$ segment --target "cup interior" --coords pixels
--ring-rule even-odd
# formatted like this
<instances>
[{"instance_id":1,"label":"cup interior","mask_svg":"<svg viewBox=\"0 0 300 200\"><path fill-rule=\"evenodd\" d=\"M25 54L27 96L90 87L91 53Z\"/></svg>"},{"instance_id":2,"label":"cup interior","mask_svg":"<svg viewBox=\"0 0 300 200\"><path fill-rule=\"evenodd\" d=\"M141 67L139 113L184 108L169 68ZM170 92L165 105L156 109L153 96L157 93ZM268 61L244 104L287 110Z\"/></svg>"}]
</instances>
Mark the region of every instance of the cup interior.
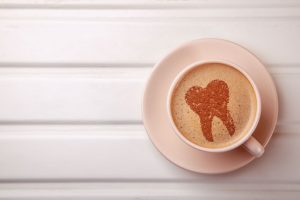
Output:
<instances>
[{"instance_id":1,"label":"cup interior","mask_svg":"<svg viewBox=\"0 0 300 200\"><path fill-rule=\"evenodd\" d=\"M207 60L205 61L201 61L193 63L190 65L186 67L180 72L178 74L172 83L168 93L167 102L167 107L169 119L170 122L174 131L178 136L183 141L190 146L199 150L205 151L208 152L224 152L229 151L236 148L241 145L249 139L254 132L256 128L260 118L261 112L261 100L260 96L259 91L255 83L248 73L245 72L242 68L235 64L231 62L223 60ZM211 64L209 63L217 63L224 64L237 70L247 78L251 85L255 93L256 99L256 112L254 120L248 132L243 137L232 144L228 146L217 148L209 148L198 145L194 143L189 140L180 132L175 124L175 123L172 116L171 104L172 98L174 91L185 75L195 68L201 67L201 65L207 64Z\"/></svg>"}]
</instances>

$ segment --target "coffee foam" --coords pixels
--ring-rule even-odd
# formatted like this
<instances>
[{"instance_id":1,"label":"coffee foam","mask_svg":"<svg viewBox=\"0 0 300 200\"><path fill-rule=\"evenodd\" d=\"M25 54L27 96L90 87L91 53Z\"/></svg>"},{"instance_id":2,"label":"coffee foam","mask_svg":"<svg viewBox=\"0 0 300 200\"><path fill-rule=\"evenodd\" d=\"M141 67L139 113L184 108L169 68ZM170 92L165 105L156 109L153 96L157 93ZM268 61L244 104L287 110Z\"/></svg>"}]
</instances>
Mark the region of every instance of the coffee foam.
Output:
<instances>
[{"instance_id":1,"label":"coffee foam","mask_svg":"<svg viewBox=\"0 0 300 200\"><path fill-rule=\"evenodd\" d=\"M183 77L174 90L171 101L171 113L176 126L183 136L193 143L206 148L220 148L229 146L242 138L250 129L254 122L257 110L257 102L255 92L249 80L239 71L227 65L218 63L210 63L201 65L191 70ZM215 80L219 80L223 81L228 85L229 91L229 102L228 100L227 108L233 120L235 129L233 135L229 134L228 130L221 119L217 117L213 117L212 124L212 129L213 141L208 141L203 134L199 115L194 111L191 108L187 103L185 98L187 92L190 88L195 86L203 88L206 88L208 84Z\"/></svg>"}]
</instances>

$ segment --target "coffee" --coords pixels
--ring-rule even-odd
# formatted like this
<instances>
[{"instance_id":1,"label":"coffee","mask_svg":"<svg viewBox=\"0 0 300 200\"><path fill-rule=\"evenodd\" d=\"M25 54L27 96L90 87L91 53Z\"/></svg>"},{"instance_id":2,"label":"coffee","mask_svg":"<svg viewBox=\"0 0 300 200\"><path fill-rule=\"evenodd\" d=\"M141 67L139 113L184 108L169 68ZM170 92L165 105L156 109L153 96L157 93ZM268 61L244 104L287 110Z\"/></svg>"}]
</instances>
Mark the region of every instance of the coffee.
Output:
<instances>
[{"instance_id":1,"label":"coffee","mask_svg":"<svg viewBox=\"0 0 300 200\"><path fill-rule=\"evenodd\" d=\"M255 120L257 109L257 101L255 91L247 78L238 70L228 65L219 63L206 63L198 66L186 73L176 86L173 92L171 100L171 112L173 120L177 128L183 136L191 142L205 148L220 148L232 145L246 135L252 126Z\"/></svg>"}]
</instances>

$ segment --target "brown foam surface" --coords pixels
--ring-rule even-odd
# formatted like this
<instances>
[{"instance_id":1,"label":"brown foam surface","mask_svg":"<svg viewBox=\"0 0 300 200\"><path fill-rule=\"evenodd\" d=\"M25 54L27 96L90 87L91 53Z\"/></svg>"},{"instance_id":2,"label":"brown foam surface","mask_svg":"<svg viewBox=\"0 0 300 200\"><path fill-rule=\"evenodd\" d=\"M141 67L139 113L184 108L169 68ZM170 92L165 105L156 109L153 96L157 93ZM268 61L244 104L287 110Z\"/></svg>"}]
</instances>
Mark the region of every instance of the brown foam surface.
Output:
<instances>
[{"instance_id":1,"label":"brown foam surface","mask_svg":"<svg viewBox=\"0 0 300 200\"><path fill-rule=\"evenodd\" d=\"M188 72L178 84L174 91L172 98L171 109L173 119L177 127L184 137L185 137L190 141L198 145L209 148L218 148L228 146L240 139L244 136L251 127L255 119L257 105L256 104L256 98L254 90L246 77L237 70L224 64L216 63L211 63L199 66ZM223 96L217 95L224 92L221 86L229 91L229 99L225 102L215 101L216 105L221 103L225 105L229 113L225 115L215 114L226 111L222 110L215 110L209 114L211 119L211 128L212 139L205 137L203 130L207 129L207 123L205 124L203 120L203 114L201 121L199 111L195 110L191 103L188 104L186 97L188 91L192 88L196 88L200 90L200 94L203 91L208 91L210 85L217 82L221 83L225 83L214 91L218 94L213 96ZM213 102L215 97L205 95L201 95L197 98L212 98L201 102ZM234 132L228 125L228 119L227 122L223 116L229 116L231 126L233 120ZM211 105L206 105L206 107L211 107ZM213 86L218 87L218 85Z\"/></svg>"}]
</instances>

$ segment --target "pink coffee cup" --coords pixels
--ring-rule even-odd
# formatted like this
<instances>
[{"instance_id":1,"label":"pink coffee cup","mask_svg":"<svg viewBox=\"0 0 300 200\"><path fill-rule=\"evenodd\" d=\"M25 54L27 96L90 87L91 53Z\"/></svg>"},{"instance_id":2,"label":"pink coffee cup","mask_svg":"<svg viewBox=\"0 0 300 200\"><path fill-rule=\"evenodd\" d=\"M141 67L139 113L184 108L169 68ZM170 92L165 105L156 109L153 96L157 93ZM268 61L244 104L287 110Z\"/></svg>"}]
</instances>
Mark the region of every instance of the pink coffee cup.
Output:
<instances>
[{"instance_id":1,"label":"pink coffee cup","mask_svg":"<svg viewBox=\"0 0 300 200\"><path fill-rule=\"evenodd\" d=\"M169 119L171 125L174 131L180 139L190 146L194 148L202 151L219 153L217 152L226 152L232 150L241 146L245 149L251 154L256 157L260 157L264 152L264 148L252 135L254 132L260 119L261 113L261 97L258 89L255 83L251 77L239 66L228 61L215 59L213 60L206 60L194 63L188 66L182 71L177 75L170 87L167 100L167 107ZM211 148L203 147L193 143L183 136L174 123L173 118L171 112L171 101L173 92L177 85L186 74L191 70L195 68L208 63L219 63L227 65L237 70L245 76L251 84L254 90L256 97L257 105L255 118L248 132L240 139L234 143L230 145L225 147L215 148Z\"/></svg>"}]
</instances>

